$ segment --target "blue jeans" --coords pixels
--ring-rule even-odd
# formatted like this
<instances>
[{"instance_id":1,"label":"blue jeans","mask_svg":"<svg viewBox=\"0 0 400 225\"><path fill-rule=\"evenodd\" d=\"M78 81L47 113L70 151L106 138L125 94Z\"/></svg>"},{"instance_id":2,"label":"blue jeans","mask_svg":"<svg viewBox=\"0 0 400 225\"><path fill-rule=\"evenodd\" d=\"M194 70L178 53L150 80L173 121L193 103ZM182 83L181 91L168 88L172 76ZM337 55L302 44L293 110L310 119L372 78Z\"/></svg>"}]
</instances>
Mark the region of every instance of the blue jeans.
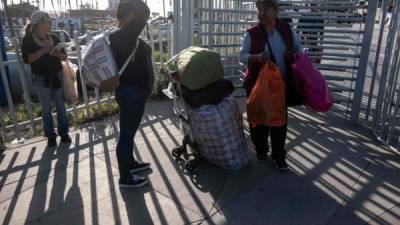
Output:
<instances>
[{"instance_id":1,"label":"blue jeans","mask_svg":"<svg viewBox=\"0 0 400 225\"><path fill-rule=\"evenodd\" d=\"M116 96L116 100L119 106L120 114L120 135L116 150L118 165L119 167L120 179L124 179L129 178L130 174L129 171L133 168L135 161L133 151L134 137L138 129L144 113L145 103L145 94L136 88L132 87L121 86L117 90L115 96Z\"/></svg>"},{"instance_id":2,"label":"blue jeans","mask_svg":"<svg viewBox=\"0 0 400 225\"><path fill-rule=\"evenodd\" d=\"M44 129L44 133L47 138L54 138L57 136L54 130L53 120L52 113L52 101L54 101L56 107L58 127L57 131L60 137L64 137L68 136L68 123L66 109L64 103L64 99L63 83L63 76L62 72L57 74L60 81L61 87L57 89L53 87L45 87L45 78L40 75L34 75L34 81L38 96L41 104L42 112L42 117Z\"/></svg>"}]
</instances>

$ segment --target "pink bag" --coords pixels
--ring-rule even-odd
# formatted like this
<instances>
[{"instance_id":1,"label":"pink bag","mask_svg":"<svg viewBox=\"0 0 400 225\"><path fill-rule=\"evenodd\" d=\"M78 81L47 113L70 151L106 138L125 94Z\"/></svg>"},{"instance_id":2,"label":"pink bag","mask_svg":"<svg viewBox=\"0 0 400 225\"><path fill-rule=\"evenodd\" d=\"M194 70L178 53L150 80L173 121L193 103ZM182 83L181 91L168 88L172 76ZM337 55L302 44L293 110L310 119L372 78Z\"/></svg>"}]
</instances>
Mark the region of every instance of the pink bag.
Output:
<instances>
[{"instance_id":1,"label":"pink bag","mask_svg":"<svg viewBox=\"0 0 400 225\"><path fill-rule=\"evenodd\" d=\"M293 71L296 84L303 96L304 104L309 107L313 110L319 112L325 112L329 110L333 105L333 101L332 96L326 81L320 72L315 68L310 60L306 54L296 53L294 62L291 66Z\"/></svg>"}]
</instances>

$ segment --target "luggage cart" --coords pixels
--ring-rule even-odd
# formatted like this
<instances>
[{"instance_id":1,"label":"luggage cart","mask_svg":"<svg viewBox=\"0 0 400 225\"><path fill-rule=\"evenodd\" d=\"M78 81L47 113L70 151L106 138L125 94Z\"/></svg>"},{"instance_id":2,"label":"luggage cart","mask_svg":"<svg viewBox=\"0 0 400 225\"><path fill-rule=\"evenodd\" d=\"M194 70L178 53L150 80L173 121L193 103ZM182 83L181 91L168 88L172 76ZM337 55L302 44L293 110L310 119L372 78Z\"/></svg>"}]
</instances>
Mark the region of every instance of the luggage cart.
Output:
<instances>
[{"instance_id":1,"label":"luggage cart","mask_svg":"<svg viewBox=\"0 0 400 225\"><path fill-rule=\"evenodd\" d=\"M164 90L163 93L169 98L173 100L173 109L175 116L177 116L180 128L181 131L184 137L181 146L174 148L171 152L172 156L178 159L183 159L185 162L184 168L189 171L195 169L203 161L199 151L199 147L195 140L193 133L192 134L191 120L187 111L189 107L182 97L182 93L180 84L177 78L176 73L172 72L169 72L171 79L168 89Z\"/></svg>"}]
</instances>

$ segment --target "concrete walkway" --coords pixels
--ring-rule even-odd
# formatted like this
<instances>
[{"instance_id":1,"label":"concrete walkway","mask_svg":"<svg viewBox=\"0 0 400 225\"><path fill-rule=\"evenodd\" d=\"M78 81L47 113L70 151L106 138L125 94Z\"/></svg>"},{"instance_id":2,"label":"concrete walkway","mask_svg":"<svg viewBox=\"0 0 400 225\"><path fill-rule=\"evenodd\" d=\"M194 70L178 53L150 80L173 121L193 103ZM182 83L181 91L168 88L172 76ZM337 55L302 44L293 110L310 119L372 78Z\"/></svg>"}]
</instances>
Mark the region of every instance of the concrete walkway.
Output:
<instances>
[{"instance_id":1,"label":"concrete walkway","mask_svg":"<svg viewBox=\"0 0 400 225\"><path fill-rule=\"evenodd\" d=\"M24 145L2 152L0 158L0 223L5 224L71 224L75 225L122 224L145 225L149 224L178 225L182 224L281 225L342 225L381 224L400 225L400 156L379 147L368 129L346 124L340 114L332 112L324 115L310 113L301 108L291 110L287 146L291 171L286 173L276 172L271 161L261 162L253 159L247 168L232 172L204 164L191 174L183 171L182 164L171 156L170 150L180 144L182 138L172 113L171 102L149 103L140 129L135 139L136 145L135 154L138 159L152 163L152 170L143 174L149 176L151 183L146 187L139 189L119 189L115 149L119 125L115 118L90 124L72 133L73 143L69 146L61 145L57 148L47 148L44 139L35 139Z\"/></svg>"}]
</instances>

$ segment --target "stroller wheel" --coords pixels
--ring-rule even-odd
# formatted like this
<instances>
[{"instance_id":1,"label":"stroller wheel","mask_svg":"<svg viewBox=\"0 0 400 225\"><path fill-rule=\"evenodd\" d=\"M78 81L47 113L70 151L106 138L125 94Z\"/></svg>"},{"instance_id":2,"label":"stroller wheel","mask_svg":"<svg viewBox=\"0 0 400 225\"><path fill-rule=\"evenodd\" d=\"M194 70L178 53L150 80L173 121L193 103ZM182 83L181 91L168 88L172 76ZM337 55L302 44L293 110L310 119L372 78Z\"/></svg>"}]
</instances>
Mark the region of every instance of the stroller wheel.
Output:
<instances>
[{"instance_id":1,"label":"stroller wheel","mask_svg":"<svg viewBox=\"0 0 400 225\"><path fill-rule=\"evenodd\" d=\"M185 165L185 169L189 171L190 171L196 168L199 164L199 160L197 159L191 159L187 161Z\"/></svg>"},{"instance_id":2,"label":"stroller wheel","mask_svg":"<svg viewBox=\"0 0 400 225\"><path fill-rule=\"evenodd\" d=\"M178 158L185 152L186 148L183 146L179 146L181 147L174 148L171 153L172 153L172 156L176 157L174 158Z\"/></svg>"}]
</instances>

